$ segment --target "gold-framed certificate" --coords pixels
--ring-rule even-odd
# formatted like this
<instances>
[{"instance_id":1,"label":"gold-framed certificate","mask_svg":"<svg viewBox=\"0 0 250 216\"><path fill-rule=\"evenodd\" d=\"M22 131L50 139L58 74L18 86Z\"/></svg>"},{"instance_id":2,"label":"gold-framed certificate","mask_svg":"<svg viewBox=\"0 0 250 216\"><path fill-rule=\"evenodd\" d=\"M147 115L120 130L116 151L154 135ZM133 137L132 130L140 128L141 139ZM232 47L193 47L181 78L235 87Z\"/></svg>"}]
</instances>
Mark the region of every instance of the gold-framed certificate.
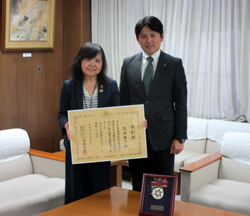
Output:
<instances>
[{"instance_id":1,"label":"gold-framed certificate","mask_svg":"<svg viewBox=\"0 0 250 216\"><path fill-rule=\"evenodd\" d=\"M144 105L135 105L129 106L110 107L93 109L75 110L68 111L68 115L71 137L71 145L72 163L74 164L96 162L116 160L122 160L136 158L143 158L147 157L146 140L144 122Z\"/></svg>"}]
</instances>

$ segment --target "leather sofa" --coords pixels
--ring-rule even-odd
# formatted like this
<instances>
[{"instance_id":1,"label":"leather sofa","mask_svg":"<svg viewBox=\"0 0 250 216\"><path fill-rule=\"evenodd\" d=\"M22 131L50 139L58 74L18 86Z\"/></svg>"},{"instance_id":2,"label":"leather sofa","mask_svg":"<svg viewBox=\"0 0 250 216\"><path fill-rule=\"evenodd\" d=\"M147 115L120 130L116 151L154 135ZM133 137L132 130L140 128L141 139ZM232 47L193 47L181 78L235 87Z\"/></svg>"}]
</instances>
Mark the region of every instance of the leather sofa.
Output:
<instances>
[{"instance_id":1,"label":"leather sofa","mask_svg":"<svg viewBox=\"0 0 250 216\"><path fill-rule=\"evenodd\" d=\"M209 207L225 210L246 215L250 215L250 204L249 206L250 195L250 133L236 132L228 132L223 137L221 144L220 151L181 168L181 201L184 201Z\"/></svg>"},{"instance_id":2,"label":"leather sofa","mask_svg":"<svg viewBox=\"0 0 250 216\"><path fill-rule=\"evenodd\" d=\"M64 205L65 179L65 165L64 158L51 153L30 149L30 140L26 131L21 129L9 129L0 131L0 212L0 216L11 216L20 215L24 216L29 215L36 215L58 207Z\"/></svg>"}]
</instances>

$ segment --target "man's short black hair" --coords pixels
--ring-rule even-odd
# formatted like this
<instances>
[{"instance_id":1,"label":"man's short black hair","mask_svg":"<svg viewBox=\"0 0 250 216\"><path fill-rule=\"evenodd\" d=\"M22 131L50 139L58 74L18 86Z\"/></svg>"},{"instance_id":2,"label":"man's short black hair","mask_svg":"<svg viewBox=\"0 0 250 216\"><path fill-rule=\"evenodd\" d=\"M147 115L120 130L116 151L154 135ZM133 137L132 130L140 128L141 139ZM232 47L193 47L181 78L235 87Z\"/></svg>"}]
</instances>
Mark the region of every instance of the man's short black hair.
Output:
<instances>
[{"instance_id":1,"label":"man's short black hair","mask_svg":"<svg viewBox=\"0 0 250 216\"><path fill-rule=\"evenodd\" d=\"M141 31L141 29L145 26L147 26L152 30L161 34L160 35L162 38L163 30L163 25L159 19L153 16L145 16L145 17L138 21L135 27L135 32L137 39L139 35Z\"/></svg>"}]
</instances>

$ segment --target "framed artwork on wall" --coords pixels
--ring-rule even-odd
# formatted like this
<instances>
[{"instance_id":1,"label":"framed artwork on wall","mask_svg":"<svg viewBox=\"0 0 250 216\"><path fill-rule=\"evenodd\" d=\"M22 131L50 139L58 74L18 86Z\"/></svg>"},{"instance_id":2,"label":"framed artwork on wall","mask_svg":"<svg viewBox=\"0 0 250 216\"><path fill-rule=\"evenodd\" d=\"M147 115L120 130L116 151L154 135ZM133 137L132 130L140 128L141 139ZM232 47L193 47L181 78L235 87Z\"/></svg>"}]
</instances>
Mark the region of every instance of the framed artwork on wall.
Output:
<instances>
[{"instance_id":1,"label":"framed artwork on wall","mask_svg":"<svg viewBox=\"0 0 250 216\"><path fill-rule=\"evenodd\" d=\"M55 19L55 0L2 0L2 28L1 45L1 49L5 51L14 51L37 50L54 50L54 41Z\"/></svg>"}]
</instances>

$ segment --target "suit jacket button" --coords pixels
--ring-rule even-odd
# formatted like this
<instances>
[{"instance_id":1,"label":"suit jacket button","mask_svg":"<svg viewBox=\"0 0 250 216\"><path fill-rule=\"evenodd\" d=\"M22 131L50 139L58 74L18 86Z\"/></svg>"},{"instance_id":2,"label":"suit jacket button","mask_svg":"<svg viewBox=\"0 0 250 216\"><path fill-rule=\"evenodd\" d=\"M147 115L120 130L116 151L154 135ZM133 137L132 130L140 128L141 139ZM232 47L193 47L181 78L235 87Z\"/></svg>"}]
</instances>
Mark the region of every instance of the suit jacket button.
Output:
<instances>
[{"instance_id":1,"label":"suit jacket button","mask_svg":"<svg viewBox=\"0 0 250 216\"><path fill-rule=\"evenodd\" d=\"M144 102L147 103L149 103L149 101Z\"/></svg>"}]
</instances>

